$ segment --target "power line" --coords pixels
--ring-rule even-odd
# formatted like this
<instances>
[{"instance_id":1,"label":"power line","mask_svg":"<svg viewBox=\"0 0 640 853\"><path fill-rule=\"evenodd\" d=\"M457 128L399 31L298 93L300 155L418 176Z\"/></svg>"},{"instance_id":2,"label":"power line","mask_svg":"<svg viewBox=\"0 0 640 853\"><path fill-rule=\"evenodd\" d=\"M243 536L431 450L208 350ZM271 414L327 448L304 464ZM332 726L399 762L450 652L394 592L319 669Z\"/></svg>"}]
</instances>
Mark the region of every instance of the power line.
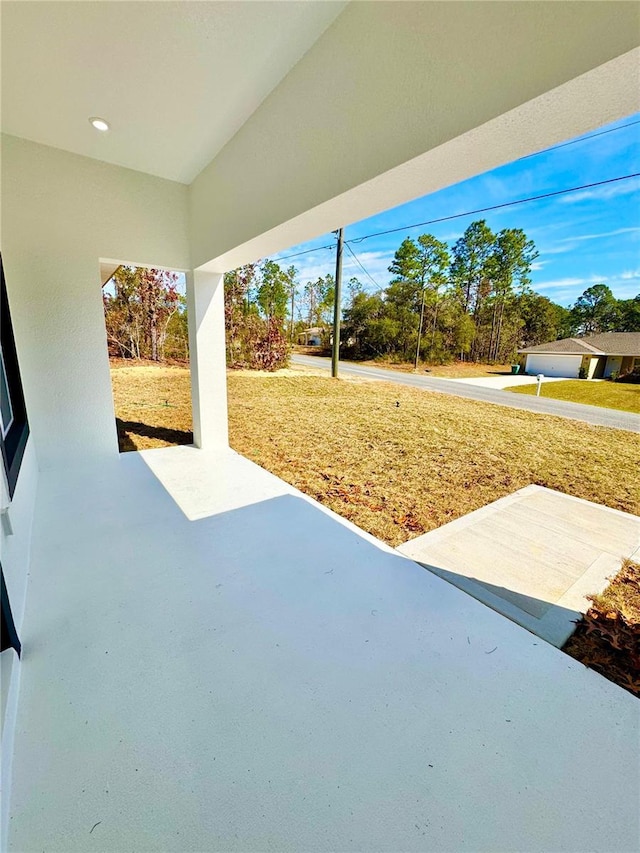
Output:
<instances>
[{"instance_id":1,"label":"power line","mask_svg":"<svg viewBox=\"0 0 640 853\"><path fill-rule=\"evenodd\" d=\"M345 246L351 251L350 244L356 244L372 238L453 220L467 216L483 213L558 196L622 181L640 177L640 173L633 173L601 181L555 191L473 210L458 213L421 222L369 234L346 241ZM335 244L330 244L319 247L315 247L278 258L278 262L287 260L314 252L334 248ZM357 258L356 259L367 276L371 278ZM640 124L639 120L624 126L631 126L631 124ZM608 133L619 128L615 128L601 133ZM565 145L574 143L571 141Z\"/></svg>"},{"instance_id":2,"label":"power line","mask_svg":"<svg viewBox=\"0 0 640 853\"><path fill-rule=\"evenodd\" d=\"M373 278L363 265L358 257L355 253L351 248L348 243L345 243L346 247L352 256L358 264L364 273L379 291L381 289L377 282Z\"/></svg>"},{"instance_id":3,"label":"power line","mask_svg":"<svg viewBox=\"0 0 640 853\"><path fill-rule=\"evenodd\" d=\"M640 177L640 173L631 174L570 188L555 191L473 210L459 213L422 222L373 233L347 241L349 243L359 243L367 239L381 236L448 221L472 215L480 214L521 204L566 194Z\"/></svg>"},{"instance_id":4,"label":"power line","mask_svg":"<svg viewBox=\"0 0 640 853\"><path fill-rule=\"evenodd\" d=\"M519 162L523 160L560 149L568 146L587 141L594 138L611 133L640 124L640 119L615 127L600 131L555 145L550 147L524 156L512 162Z\"/></svg>"},{"instance_id":5,"label":"power line","mask_svg":"<svg viewBox=\"0 0 640 853\"><path fill-rule=\"evenodd\" d=\"M277 258L278 262L286 260L317 251L320 251L326 249L330 249L334 248L335 244L330 244L332 245L327 245L313 248L292 254L282 257Z\"/></svg>"},{"instance_id":6,"label":"power line","mask_svg":"<svg viewBox=\"0 0 640 853\"><path fill-rule=\"evenodd\" d=\"M526 159L557 150L631 127L640 124L640 118L615 127L603 130L555 145L545 149L526 155L512 162L519 162ZM409 228L430 224L480 212L485 212L512 204L517 204L532 200L548 197L553 194L543 196L539 196L528 199L519 200L509 203L476 211L471 211L465 214L457 214L454 216L406 227ZM278 261L283 261L316 251L333 248L333 244L324 246L317 247L292 254L279 258ZM370 235L350 241L345 241L345 246L349 242L359 242L371 236L379 236L386 233L393 233L393 229L391 231ZM585 186L562 191L554 194L561 194L563 192L571 192L576 190L601 185L599 184L590 184ZM637 177L637 175L631 175L611 180L621 180L631 177ZM404 228L395 230L406 230Z\"/></svg>"}]
</instances>

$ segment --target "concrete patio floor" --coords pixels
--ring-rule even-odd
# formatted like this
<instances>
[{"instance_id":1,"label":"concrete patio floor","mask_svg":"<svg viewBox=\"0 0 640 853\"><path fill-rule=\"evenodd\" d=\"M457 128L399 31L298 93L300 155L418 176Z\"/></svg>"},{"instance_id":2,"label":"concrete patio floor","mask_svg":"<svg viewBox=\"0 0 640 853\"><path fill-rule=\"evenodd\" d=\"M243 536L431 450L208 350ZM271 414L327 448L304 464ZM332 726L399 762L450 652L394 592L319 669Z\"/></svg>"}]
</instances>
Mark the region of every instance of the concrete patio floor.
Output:
<instances>
[{"instance_id":1,"label":"concrete patio floor","mask_svg":"<svg viewBox=\"0 0 640 853\"><path fill-rule=\"evenodd\" d=\"M608 579L619 571L623 559L633 556L640 548L640 518L538 486L531 485L448 524L405 543L397 549L423 566L554 645L561 647L575 629L575 620L589 608L588 595L600 593L606 586Z\"/></svg>"},{"instance_id":2,"label":"concrete patio floor","mask_svg":"<svg viewBox=\"0 0 640 853\"><path fill-rule=\"evenodd\" d=\"M38 494L23 639L20 691L7 827L11 852L182 851L633 851L638 841L640 703L635 698L422 567L368 536L236 453L216 454L183 447L128 454L51 477L42 471Z\"/></svg>"}]
</instances>

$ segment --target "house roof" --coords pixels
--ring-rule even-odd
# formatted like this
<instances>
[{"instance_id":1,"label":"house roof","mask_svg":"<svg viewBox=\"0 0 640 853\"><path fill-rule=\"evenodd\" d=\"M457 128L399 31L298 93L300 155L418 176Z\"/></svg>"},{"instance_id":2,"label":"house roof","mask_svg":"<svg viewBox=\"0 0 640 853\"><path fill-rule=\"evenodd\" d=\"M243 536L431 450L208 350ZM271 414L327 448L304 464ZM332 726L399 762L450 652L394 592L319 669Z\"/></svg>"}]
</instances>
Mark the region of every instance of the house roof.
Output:
<instances>
[{"instance_id":1,"label":"house roof","mask_svg":"<svg viewBox=\"0 0 640 853\"><path fill-rule=\"evenodd\" d=\"M546 354L607 355L640 356L640 332L608 332L581 338L566 338L522 349L518 352L525 354L533 353Z\"/></svg>"}]
</instances>

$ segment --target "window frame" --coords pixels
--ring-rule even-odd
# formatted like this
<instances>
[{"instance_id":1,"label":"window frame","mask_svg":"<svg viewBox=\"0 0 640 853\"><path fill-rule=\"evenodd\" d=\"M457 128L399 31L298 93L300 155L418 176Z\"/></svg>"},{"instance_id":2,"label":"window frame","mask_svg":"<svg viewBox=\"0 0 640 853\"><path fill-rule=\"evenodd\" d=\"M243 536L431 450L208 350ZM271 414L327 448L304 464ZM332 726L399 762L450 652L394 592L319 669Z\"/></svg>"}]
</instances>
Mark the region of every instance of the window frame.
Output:
<instances>
[{"instance_id":1,"label":"window frame","mask_svg":"<svg viewBox=\"0 0 640 853\"><path fill-rule=\"evenodd\" d=\"M9 395L7 400L9 408L9 414L10 416L7 424L5 426L4 416L0 405L0 433L2 438L5 439L15 420L14 415L11 397L8 391L9 385L2 347L1 340L0 342L0 390L4 387Z\"/></svg>"},{"instance_id":2,"label":"window frame","mask_svg":"<svg viewBox=\"0 0 640 853\"><path fill-rule=\"evenodd\" d=\"M9 500L13 497L29 433L29 428L10 312L1 253L0 256L0 350L3 361L12 416L10 423L5 427L4 422L0 430L0 447Z\"/></svg>"},{"instance_id":3,"label":"window frame","mask_svg":"<svg viewBox=\"0 0 640 853\"><path fill-rule=\"evenodd\" d=\"M0 653L13 647L19 659L21 656L21 643L16 629L10 604L3 571L0 562L1 590L1 600L0 604L1 616L1 632Z\"/></svg>"}]
</instances>

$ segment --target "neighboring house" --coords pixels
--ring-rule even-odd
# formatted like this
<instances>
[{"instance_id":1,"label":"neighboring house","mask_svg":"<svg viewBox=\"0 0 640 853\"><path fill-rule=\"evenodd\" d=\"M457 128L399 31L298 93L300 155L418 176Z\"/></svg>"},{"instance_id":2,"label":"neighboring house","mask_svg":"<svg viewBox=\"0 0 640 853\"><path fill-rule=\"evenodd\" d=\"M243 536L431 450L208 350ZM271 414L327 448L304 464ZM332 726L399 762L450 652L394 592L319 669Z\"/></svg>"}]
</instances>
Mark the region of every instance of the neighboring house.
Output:
<instances>
[{"instance_id":1,"label":"neighboring house","mask_svg":"<svg viewBox=\"0 0 640 853\"><path fill-rule=\"evenodd\" d=\"M298 333L297 340L299 345L308 346L322 346L322 336L325 330L320 327L311 327Z\"/></svg>"},{"instance_id":2,"label":"neighboring house","mask_svg":"<svg viewBox=\"0 0 640 853\"><path fill-rule=\"evenodd\" d=\"M637 112L638 8L633 3L311 2L2 3L2 253L8 309L1 312L3 371L0 546L9 647L2 651L2 849L13 851L349 851L632 850L638 839L637 699L314 502L228 448L223 273ZM119 262L186 272L194 445L118 455L101 286ZM88 120L103 113L112 130L101 134ZM363 430L376 412L360 412Z\"/></svg>"},{"instance_id":3,"label":"neighboring house","mask_svg":"<svg viewBox=\"0 0 640 853\"><path fill-rule=\"evenodd\" d=\"M312 327L299 333L297 339L298 344L306 346L323 346L323 336L326 340L327 346L332 346L333 342L333 335L332 328ZM350 346L354 344L354 339L351 337L344 339L341 334L341 344L343 345ZM341 333L343 327L341 323Z\"/></svg>"},{"instance_id":4,"label":"neighboring house","mask_svg":"<svg viewBox=\"0 0 640 853\"><path fill-rule=\"evenodd\" d=\"M562 339L519 350L520 354L526 355L525 372L529 374L541 374L552 377L578 378L581 374L584 378L608 378L613 374L622 375L640 367L640 332L606 332L582 338L578 337Z\"/></svg>"}]
</instances>

